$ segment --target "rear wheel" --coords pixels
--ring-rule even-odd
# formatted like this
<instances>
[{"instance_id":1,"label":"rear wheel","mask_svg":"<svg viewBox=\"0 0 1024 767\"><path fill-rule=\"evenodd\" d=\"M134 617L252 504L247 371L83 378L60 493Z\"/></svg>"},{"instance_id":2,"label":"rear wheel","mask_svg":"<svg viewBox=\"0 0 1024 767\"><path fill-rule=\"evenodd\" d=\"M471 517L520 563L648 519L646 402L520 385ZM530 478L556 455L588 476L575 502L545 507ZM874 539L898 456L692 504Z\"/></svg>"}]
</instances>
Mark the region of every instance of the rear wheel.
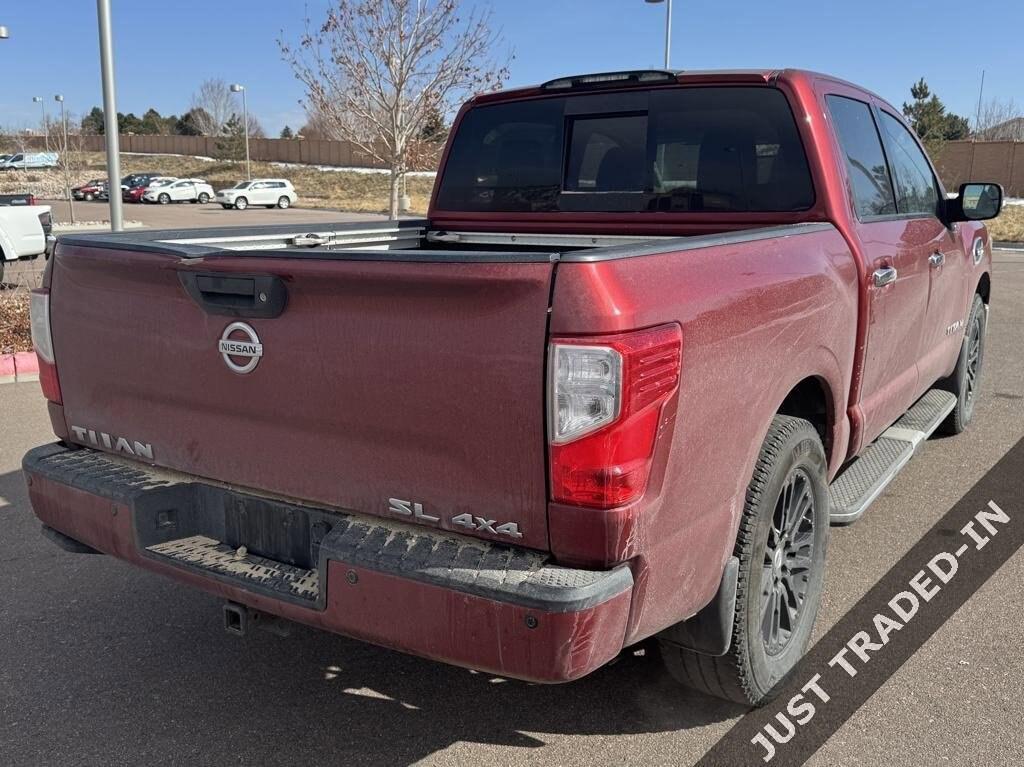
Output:
<instances>
[{"instance_id":1,"label":"rear wheel","mask_svg":"<svg viewBox=\"0 0 1024 767\"><path fill-rule=\"evenodd\" d=\"M91 201L95 198L94 197L92 193L86 193L84 197L85 202L86 201Z\"/></svg>"},{"instance_id":2,"label":"rear wheel","mask_svg":"<svg viewBox=\"0 0 1024 767\"><path fill-rule=\"evenodd\" d=\"M161 193L158 198L158 202L161 204L168 204L170 201L170 196L166 193Z\"/></svg>"},{"instance_id":3,"label":"rear wheel","mask_svg":"<svg viewBox=\"0 0 1024 767\"><path fill-rule=\"evenodd\" d=\"M683 684L708 694L750 705L760 705L771 699L772 693L787 676L806 651L821 598L829 520L826 459L818 431L807 421L786 416L776 416L765 438L747 494L734 551L740 561L731 645L727 655L716 657L699 654L662 639L662 654L671 675Z\"/></svg>"},{"instance_id":4,"label":"rear wheel","mask_svg":"<svg viewBox=\"0 0 1024 767\"><path fill-rule=\"evenodd\" d=\"M205 204L209 202L210 198L207 193L204 192L199 194L198 199L199 204Z\"/></svg>"},{"instance_id":5,"label":"rear wheel","mask_svg":"<svg viewBox=\"0 0 1024 767\"><path fill-rule=\"evenodd\" d=\"M286 196L281 196L277 203L277 207L281 209L286 209L290 207L290 199Z\"/></svg>"},{"instance_id":6,"label":"rear wheel","mask_svg":"<svg viewBox=\"0 0 1024 767\"><path fill-rule=\"evenodd\" d=\"M973 417L973 409L979 392L980 378L984 356L987 319L983 300L980 295L975 294L967 322L965 333L957 363L952 375L938 384L938 387L950 391L958 398L954 409L939 428L941 432L948 434L958 434L965 430Z\"/></svg>"},{"instance_id":7,"label":"rear wheel","mask_svg":"<svg viewBox=\"0 0 1024 767\"><path fill-rule=\"evenodd\" d=\"M248 200L244 197L237 197L234 203L234 207L238 210L245 210L248 206Z\"/></svg>"}]
</instances>

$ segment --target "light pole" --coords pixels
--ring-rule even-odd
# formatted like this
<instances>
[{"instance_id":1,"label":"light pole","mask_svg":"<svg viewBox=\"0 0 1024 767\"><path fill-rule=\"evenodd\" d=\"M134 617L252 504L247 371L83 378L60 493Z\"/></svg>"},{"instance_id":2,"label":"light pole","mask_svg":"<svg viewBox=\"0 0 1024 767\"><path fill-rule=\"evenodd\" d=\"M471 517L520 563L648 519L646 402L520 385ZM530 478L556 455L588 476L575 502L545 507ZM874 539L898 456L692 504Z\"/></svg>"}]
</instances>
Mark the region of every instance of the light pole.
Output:
<instances>
[{"instance_id":1,"label":"light pole","mask_svg":"<svg viewBox=\"0 0 1024 767\"><path fill-rule=\"evenodd\" d=\"M73 200L70 189L70 180L68 160L68 131L66 113L64 105L64 98L62 94L56 94L53 99L60 104L63 141L63 149L60 156L60 160L64 168L65 186L66 195L69 206L70 222L75 223Z\"/></svg>"},{"instance_id":2,"label":"light pole","mask_svg":"<svg viewBox=\"0 0 1024 767\"><path fill-rule=\"evenodd\" d=\"M112 232L123 231L122 202L120 179L119 138L115 92L110 0L97 0L97 6L104 108L104 128L108 175L108 197Z\"/></svg>"},{"instance_id":3,"label":"light pole","mask_svg":"<svg viewBox=\"0 0 1024 767\"><path fill-rule=\"evenodd\" d=\"M666 70L670 69L671 26L672 12L672 0L644 0L650 4L658 4L665 2L667 6L666 11L665 46L665 63L664 65Z\"/></svg>"},{"instance_id":4,"label":"light pole","mask_svg":"<svg viewBox=\"0 0 1024 767\"><path fill-rule=\"evenodd\" d=\"M40 104L41 109L42 123L41 123L44 134L45 146L45 150L49 153L49 136L47 119L44 99L40 96L32 96L32 102Z\"/></svg>"},{"instance_id":5,"label":"light pole","mask_svg":"<svg viewBox=\"0 0 1024 767\"><path fill-rule=\"evenodd\" d=\"M246 90L244 86L238 83L229 85L231 92L242 94L244 131L247 180L251 180L250 156L249 147L249 135L247 113Z\"/></svg>"}]
</instances>

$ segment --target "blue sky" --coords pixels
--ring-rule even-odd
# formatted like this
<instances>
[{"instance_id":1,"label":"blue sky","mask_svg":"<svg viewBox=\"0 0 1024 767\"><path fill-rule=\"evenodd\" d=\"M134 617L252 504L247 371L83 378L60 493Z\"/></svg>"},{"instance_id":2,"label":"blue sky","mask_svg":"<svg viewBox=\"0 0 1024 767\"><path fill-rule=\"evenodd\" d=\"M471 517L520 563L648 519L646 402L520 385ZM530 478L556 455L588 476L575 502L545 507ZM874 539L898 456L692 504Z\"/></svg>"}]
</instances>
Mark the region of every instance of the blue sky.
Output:
<instances>
[{"instance_id":1,"label":"blue sky","mask_svg":"<svg viewBox=\"0 0 1024 767\"><path fill-rule=\"evenodd\" d=\"M683 69L794 66L829 72L867 86L899 106L909 95L909 85L922 75L953 111L973 117L982 69L986 70L985 95L1013 99L1024 108L1024 50L1019 33L1024 26L1024 1L992 0L982 5L950 0L860 0L851 3L828 0L674 0L672 66ZM316 19L328 0L219 0L174 0L168 3L113 1L118 111L141 113L151 105L164 114L186 111L193 91L205 78L218 77L247 84L250 110L272 136L285 124L302 125L301 88L280 58L275 39L282 33L293 40L301 29L305 5ZM509 85L527 84L573 73L662 65L664 5L649 5L641 0L490 0L496 24L515 53ZM39 105L31 102L33 95L45 96L47 110L52 114L54 93L64 93L68 109L78 116L101 101L95 4L89 0L52 0L46 3L5 0L0 5L0 23L10 28L10 39L0 42L0 126L26 127L39 123ZM486 5L485 0L462 0L467 6Z\"/></svg>"}]
</instances>

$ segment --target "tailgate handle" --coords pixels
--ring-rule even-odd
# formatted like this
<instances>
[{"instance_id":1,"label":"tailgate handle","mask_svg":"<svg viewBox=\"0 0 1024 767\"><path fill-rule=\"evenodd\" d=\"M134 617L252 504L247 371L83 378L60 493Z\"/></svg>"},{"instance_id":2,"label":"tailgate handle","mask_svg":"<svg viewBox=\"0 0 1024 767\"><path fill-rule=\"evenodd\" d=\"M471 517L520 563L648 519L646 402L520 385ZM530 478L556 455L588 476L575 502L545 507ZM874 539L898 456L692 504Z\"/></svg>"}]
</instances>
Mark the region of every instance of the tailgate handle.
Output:
<instances>
[{"instance_id":1,"label":"tailgate handle","mask_svg":"<svg viewBox=\"0 0 1024 767\"><path fill-rule=\"evenodd\" d=\"M241 274L203 273L188 271L178 271L179 279L189 296L208 314L252 318L275 318L283 312L287 299L287 292L284 281L275 275L261 274Z\"/></svg>"}]
</instances>

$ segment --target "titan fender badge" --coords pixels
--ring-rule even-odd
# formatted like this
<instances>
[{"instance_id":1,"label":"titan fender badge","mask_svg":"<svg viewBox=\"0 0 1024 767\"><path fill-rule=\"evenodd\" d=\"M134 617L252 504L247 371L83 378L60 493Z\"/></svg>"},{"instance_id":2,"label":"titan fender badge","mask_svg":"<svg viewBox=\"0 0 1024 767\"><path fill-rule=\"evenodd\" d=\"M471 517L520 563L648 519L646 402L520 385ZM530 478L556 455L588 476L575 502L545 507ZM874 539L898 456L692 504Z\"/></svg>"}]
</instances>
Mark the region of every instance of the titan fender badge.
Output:
<instances>
[{"instance_id":1,"label":"titan fender badge","mask_svg":"<svg viewBox=\"0 0 1024 767\"><path fill-rule=\"evenodd\" d=\"M256 368L263 354L263 346L255 330L245 322L232 322L224 330L218 342L218 349L222 356L226 365L233 371L240 374L247 374ZM245 363L236 362L240 358L248 359Z\"/></svg>"}]
</instances>

